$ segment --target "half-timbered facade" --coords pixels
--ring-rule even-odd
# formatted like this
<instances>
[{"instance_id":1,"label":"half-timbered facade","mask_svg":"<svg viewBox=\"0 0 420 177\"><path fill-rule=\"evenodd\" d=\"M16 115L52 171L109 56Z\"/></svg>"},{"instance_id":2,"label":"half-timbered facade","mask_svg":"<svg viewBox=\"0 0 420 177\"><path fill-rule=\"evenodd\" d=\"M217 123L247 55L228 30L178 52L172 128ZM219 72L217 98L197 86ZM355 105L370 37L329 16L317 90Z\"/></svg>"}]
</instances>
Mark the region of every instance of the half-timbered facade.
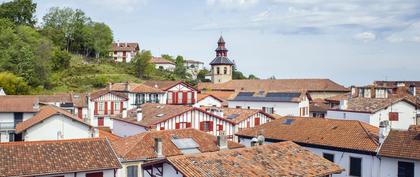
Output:
<instances>
[{"instance_id":1,"label":"half-timbered facade","mask_svg":"<svg viewBox=\"0 0 420 177\"><path fill-rule=\"evenodd\" d=\"M126 117L126 113L127 105L128 98L126 94L122 93L115 92L107 90L102 90L95 92L91 93L89 101L90 124L94 126L105 126L112 127L112 123L110 119L111 116L121 115L122 117Z\"/></svg>"},{"instance_id":2,"label":"half-timbered facade","mask_svg":"<svg viewBox=\"0 0 420 177\"><path fill-rule=\"evenodd\" d=\"M152 87L160 89L166 92L166 104L179 105L192 105L196 103L197 94L197 90L186 83L181 81L147 81L143 84L145 84Z\"/></svg>"},{"instance_id":3,"label":"half-timbered facade","mask_svg":"<svg viewBox=\"0 0 420 177\"><path fill-rule=\"evenodd\" d=\"M136 83L116 83L112 84L108 84L109 90L113 91L127 94L128 98L127 109L128 110L135 108L145 103L154 103L165 104L166 102L166 92L154 87L149 86L144 84Z\"/></svg>"}]
</instances>

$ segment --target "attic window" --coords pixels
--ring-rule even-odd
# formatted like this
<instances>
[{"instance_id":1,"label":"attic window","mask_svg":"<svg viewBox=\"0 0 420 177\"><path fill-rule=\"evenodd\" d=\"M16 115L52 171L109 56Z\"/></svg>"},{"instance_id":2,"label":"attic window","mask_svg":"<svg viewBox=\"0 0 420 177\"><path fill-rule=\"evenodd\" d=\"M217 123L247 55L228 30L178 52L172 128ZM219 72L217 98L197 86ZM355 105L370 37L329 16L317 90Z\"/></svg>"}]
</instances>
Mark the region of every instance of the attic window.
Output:
<instances>
[{"instance_id":1,"label":"attic window","mask_svg":"<svg viewBox=\"0 0 420 177\"><path fill-rule=\"evenodd\" d=\"M166 114L161 114L163 113L156 115L156 117L161 117L165 115Z\"/></svg>"},{"instance_id":2,"label":"attic window","mask_svg":"<svg viewBox=\"0 0 420 177\"><path fill-rule=\"evenodd\" d=\"M239 115L237 114L233 114L231 115L230 115L226 118L230 119L233 119L237 117Z\"/></svg>"},{"instance_id":3,"label":"attic window","mask_svg":"<svg viewBox=\"0 0 420 177\"><path fill-rule=\"evenodd\" d=\"M287 119L283 121L283 124L288 125L290 125L296 120L292 119Z\"/></svg>"}]
</instances>

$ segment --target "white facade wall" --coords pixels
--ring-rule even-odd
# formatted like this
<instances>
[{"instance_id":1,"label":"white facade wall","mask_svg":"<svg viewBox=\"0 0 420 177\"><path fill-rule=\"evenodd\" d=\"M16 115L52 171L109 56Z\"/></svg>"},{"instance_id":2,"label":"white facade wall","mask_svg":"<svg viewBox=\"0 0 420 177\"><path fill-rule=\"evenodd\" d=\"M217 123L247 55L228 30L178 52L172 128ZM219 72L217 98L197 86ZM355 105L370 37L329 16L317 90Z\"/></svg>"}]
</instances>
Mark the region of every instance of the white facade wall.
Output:
<instances>
[{"instance_id":1,"label":"white facade wall","mask_svg":"<svg viewBox=\"0 0 420 177\"><path fill-rule=\"evenodd\" d=\"M118 51L117 54L112 53L112 57L114 61L119 62L123 62L123 51ZM126 61L126 63L130 63L134 57L135 56L135 52L126 51L126 57L125 55Z\"/></svg>"},{"instance_id":2,"label":"white facade wall","mask_svg":"<svg viewBox=\"0 0 420 177\"><path fill-rule=\"evenodd\" d=\"M168 98L168 92L172 92L172 94L178 94L178 92L192 92L193 94L194 101L196 102L197 98L197 91L188 87L185 85L181 83L179 84L178 84L172 87L167 90L165 96L167 100ZM164 104L168 103L166 99ZM174 100L173 101L174 103Z\"/></svg>"},{"instance_id":3,"label":"white facade wall","mask_svg":"<svg viewBox=\"0 0 420 177\"><path fill-rule=\"evenodd\" d=\"M374 126L379 127L379 122L385 120L389 120L389 112L399 112L399 121L390 121L390 125L392 129L400 129L407 130L411 124L412 125L416 123L416 112L415 107L408 103L404 101L400 101L390 106L385 109L378 111L374 113L354 112L347 111L333 110L328 110L326 117L334 119L338 119L357 120L367 123Z\"/></svg>"},{"instance_id":4,"label":"white facade wall","mask_svg":"<svg viewBox=\"0 0 420 177\"><path fill-rule=\"evenodd\" d=\"M273 107L274 109L274 113L283 116L288 116L286 115L295 116L300 116L300 110L299 103L289 102L261 102L241 101L228 101L228 107L231 108L235 108L239 106L244 109L250 108L251 109L258 109L262 110L263 107Z\"/></svg>"},{"instance_id":5,"label":"white facade wall","mask_svg":"<svg viewBox=\"0 0 420 177\"><path fill-rule=\"evenodd\" d=\"M208 96L203 99L197 102L192 106L197 107L204 107L202 106L209 107L222 107L222 102L218 100L211 96Z\"/></svg>"},{"instance_id":6,"label":"white facade wall","mask_svg":"<svg viewBox=\"0 0 420 177\"><path fill-rule=\"evenodd\" d=\"M9 124L14 123L14 113L12 112L4 112L0 113L0 124L4 123ZM8 133L14 133L15 131L15 129L7 129L5 128L1 129L0 127L0 142L9 142L10 134ZM35 115L35 113L25 113L27 112L23 113L23 121L27 120Z\"/></svg>"},{"instance_id":7,"label":"white facade wall","mask_svg":"<svg viewBox=\"0 0 420 177\"><path fill-rule=\"evenodd\" d=\"M420 161L411 160L403 159L391 158L385 157L381 157L380 159L379 168L379 172L378 172L380 177L394 177L398 176L398 161L405 162L409 162L414 163L414 176L420 176Z\"/></svg>"},{"instance_id":8,"label":"white facade wall","mask_svg":"<svg viewBox=\"0 0 420 177\"><path fill-rule=\"evenodd\" d=\"M88 111L89 115L88 122L93 126L98 126L98 117L104 117L104 126L110 127L112 130L112 121L109 117L111 114L111 102L114 102L114 107L116 103L122 104L120 103L123 102L123 108L122 110L118 109L114 109L114 114L119 114L123 112L123 111L127 111L128 101L122 98L110 93L103 95L96 99L92 100L88 97ZM104 116L105 109L104 107L103 111L99 111L99 102L100 102L104 103L103 105L105 106L105 102L107 102L108 110L108 114ZM95 102L98 102L98 113L96 116L95 113Z\"/></svg>"},{"instance_id":9,"label":"white facade wall","mask_svg":"<svg viewBox=\"0 0 420 177\"><path fill-rule=\"evenodd\" d=\"M177 172L177 171L172 165L167 163L163 163L163 172L162 177L183 177L183 175L179 172ZM160 176L157 169L153 169L153 175L158 176ZM152 177L145 171L143 171L144 177Z\"/></svg>"},{"instance_id":10,"label":"white facade wall","mask_svg":"<svg viewBox=\"0 0 420 177\"><path fill-rule=\"evenodd\" d=\"M187 122L191 123L191 128L197 129L200 130L200 122L205 121L213 121L213 131L207 132L208 133L217 136L222 132L217 130L218 126L216 125L223 125L223 131L225 131L227 136L230 136L232 139L235 132L235 128L234 124L225 120L216 117L204 112L196 110L191 110L193 111L188 111L182 114L175 117L162 122L156 124L156 130L163 130L161 129L163 126L164 130L169 130L176 129L176 123L183 122Z\"/></svg>"},{"instance_id":11,"label":"white facade wall","mask_svg":"<svg viewBox=\"0 0 420 177\"><path fill-rule=\"evenodd\" d=\"M163 68L161 69L172 71L175 69L175 64L155 64L155 68L158 69Z\"/></svg>"},{"instance_id":12,"label":"white facade wall","mask_svg":"<svg viewBox=\"0 0 420 177\"><path fill-rule=\"evenodd\" d=\"M77 121L62 115L55 115L29 128L23 133L23 137L25 141L29 141L52 140L73 139L86 138L92 138L94 135L94 130L90 127Z\"/></svg>"},{"instance_id":13,"label":"white facade wall","mask_svg":"<svg viewBox=\"0 0 420 177\"><path fill-rule=\"evenodd\" d=\"M112 119L113 128L112 129L112 133L116 135L121 137L125 137L135 135L146 131L148 130L144 127L130 123L125 122L117 119Z\"/></svg>"},{"instance_id":14,"label":"white facade wall","mask_svg":"<svg viewBox=\"0 0 420 177\"><path fill-rule=\"evenodd\" d=\"M56 176L73 177L86 177L87 172L88 173L103 172L103 177L114 177L114 170L112 169L108 170L95 171L83 172L68 173L64 174L56 174L44 176L38 176L41 177L52 177Z\"/></svg>"}]
</instances>

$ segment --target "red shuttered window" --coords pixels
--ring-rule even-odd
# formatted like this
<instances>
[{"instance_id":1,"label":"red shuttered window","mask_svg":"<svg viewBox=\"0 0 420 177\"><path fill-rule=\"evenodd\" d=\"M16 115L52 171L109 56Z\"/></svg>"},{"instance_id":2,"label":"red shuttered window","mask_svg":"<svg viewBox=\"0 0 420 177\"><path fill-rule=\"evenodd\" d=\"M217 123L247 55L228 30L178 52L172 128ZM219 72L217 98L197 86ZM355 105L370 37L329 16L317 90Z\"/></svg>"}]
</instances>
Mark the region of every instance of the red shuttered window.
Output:
<instances>
[{"instance_id":1,"label":"red shuttered window","mask_svg":"<svg viewBox=\"0 0 420 177\"><path fill-rule=\"evenodd\" d=\"M165 128L166 127L162 126L161 125L160 130L165 130Z\"/></svg>"},{"instance_id":2,"label":"red shuttered window","mask_svg":"<svg viewBox=\"0 0 420 177\"><path fill-rule=\"evenodd\" d=\"M207 132L209 131L213 131L213 121L202 121L204 122L200 122L200 130Z\"/></svg>"},{"instance_id":3,"label":"red shuttered window","mask_svg":"<svg viewBox=\"0 0 420 177\"><path fill-rule=\"evenodd\" d=\"M192 96L192 104L195 104L195 92L191 92Z\"/></svg>"},{"instance_id":4,"label":"red shuttered window","mask_svg":"<svg viewBox=\"0 0 420 177\"><path fill-rule=\"evenodd\" d=\"M260 125L260 118L256 117L258 118L255 118L254 122L255 121L254 125L255 123L255 127L256 126Z\"/></svg>"},{"instance_id":5,"label":"red shuttered window","mask_svg":"<svg viewBox=\"0 0 420 177\"><path fill-rule=\"evenodd\" d=\"M114 102L111 102L111 113L109 114L113 115L114 113Z\"/></svg>"},{"instance_id":6,"label":"red shuttered window","mask_svg":"<svg viewBox=\"0 0 420 177\"><path fill-rule=\"evenodd\" d=\"M180 129L180 123L176 123L175 125L175 129Z\"/></svg>"},{"instance_id":7,"label":"red shuttered window","mask_svg":"<svg viewBox=\"0 0 420 177\"><path fill-rule=\"evenodd\" d=\"M94 102L94 114L97 115L98 113L98 102Z\"/></svg>"},{"instance_id":8,"label":"red shuttered window","mask_svg":"<svg viewBox=\"0 0 420 177\"><path fill-rule=\"evenodd\" d=\"M104 126L104 118L102 117L98 117L98 126Z\"/></svg>"},{"instance_id":9,"label":"red shuttered window","mask_svg":"<svg viewBox=\"0 0 420 177\"><path fill-rule=\"evenodd\" d=\"M104 114L107 115L108 113L108 102L105 102L104 105L105 109L104 110Z\"/></svg>"},{"instance_id":10,"label":"red shuttered window","mask_svg":"<svg viewBox=\"0 0 420 177\"><path fill-rule=\"evenodd\" d=\"M186 128L191 128L191 122L187 122L186 124Z\"/></svg>"},{"instance_id":11,"label":"red shuttered window","mask_svg":"<svg viewBox=\"0 0 420 177\"><path fill-rule=\"evenodd\" d=\"M223 126L224 125L220 124L216 127L218 127L217 130L219 131L223 131Z\"/></svg>"},{"instance_id":12,"label":"red shuttered window","mask_svg":"<svg viewBox=\"0 0 420 177\"><path fill-rule=\"evenodd\" d=\"M250 121L247 121L247 128L250 128Z\"/></svg>"},{"instance_id":13,"label":"red shuttered window","mask_svg":"<svg viewBox=\"0 0 420 177\"><path fill-rule=\"evenodd\" d=\"M120 102L120 112L124 111L123 110L123 102Z\"/></svg>"},{"instance_id":14,"label":"red shuttered window","mask_svg":"<svg viewBox=\"0 0 420 177\"><path fill-rule=\"evenodd\" d=\"M187 104L188 92L182 92L182 96L183 94L182 99L182 104Z\"/></svg>"},{"instance_id":15,"label":"red shuttered window","mask_svg":"<svg viewBox=\"0 0 420 177\"><path fill-rule=\"evenodd\" d=\"M399 120L399 116L398 112L389 112L389 120L392 121L398 121Z\"/></svg>"}]
</instances>

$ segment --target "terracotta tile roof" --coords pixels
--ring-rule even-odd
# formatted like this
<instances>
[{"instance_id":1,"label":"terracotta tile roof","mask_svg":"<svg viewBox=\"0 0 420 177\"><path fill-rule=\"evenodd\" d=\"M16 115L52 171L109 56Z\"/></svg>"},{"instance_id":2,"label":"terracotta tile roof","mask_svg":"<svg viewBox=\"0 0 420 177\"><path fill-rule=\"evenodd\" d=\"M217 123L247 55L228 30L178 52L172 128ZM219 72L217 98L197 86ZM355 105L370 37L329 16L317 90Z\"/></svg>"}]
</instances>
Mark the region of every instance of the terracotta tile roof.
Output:
<instances>
[{"instance_id":1,"label":"terracotta tile roof","mask_svg":"<svg viewBox=\"0 0 420 177\"><path fill-rule=\"evenodd\" d=\"M217 90L246 91L276 91L281 92L286 91L290 92L295 91L300 91L304 90L311 91L336 91L345 92L349 91L349 89L332 81L328 79L279 79L275 80L232 80L228 82L219 84L207 83L198 83L198 90Z\"/></svg>"},{"instance_id":2,"label":"terracotta tile roof","mask_svg":"<svg viewBox=\"0 0 420 177\"><path fill-rule=\"evenodd\" d=\"M163 147L163 155L167 157L170 156L182 155L182 153L175 145L171 140L175 136L178 138L191 138L198 144L200 152L207 152L218 151L219 149L216 142L216 137L204 132L194 129L189 128L189 129L168 130L160 131L149 131L132 136L128 137L112 142L112 145L119 157L123 158L125 160L139 160L152 159L158 157L154 149L154 144L155 138L161 138ZM229 141L228 144L228 148L240 148L244 146L241 144Z\"/></svg>"},{"instance_id":3,"label":"terracotta tile roof","mask_svg":"<svg viewBox=\"0 0 420 177\"><path fill-rule=\"evenodd\" d=\"M91 100L98 98L109 93L125 99L126 99L127 101L128 97L126 93L117 92L115 91L111 91L107 89L103 89L95 91L91 93L90 94Z\"/></svg>"},{"instance_id":4,"label":"terracotta tile roof","mask_svg":"<svg viewBox=\"0 0 420 177\"><path fill-rule=\"evenodd\" d=\"M200 101L210 96L211 97L212 97L217 100L221 102L225 101L217 97L210 94L204 94L200 93L198 94L197 95L197 101Z\"/></svg>"},{"instance_id":5,"label":"terracotta tile roof","mask_svg":"<svg viewBox=\"0 0 420 177\"><path fill-rule=\"evenodd\" d=\"M93 138L89 139L76 139L70 140L48 141L17 142L5 143L0 143L0 176L40 176L52 174L56 174L98 170L107 169L115 169L122 168L110 145L105 139Z\"/></svg>"},{"instance_id":6,"label":"terracotta tile roof","mask_svg":"<svg viewBox=\"0 0 420 177\"><path fill-rule=\"evenodd\" d=\"M189 177L198 176L323 176L336 173L340 173L345 170L333 163L307 150L292 142L284 142L257 146L249 148L245 148L198 154L169 157L167 159L171 164L185 176Z\"/></svg>"},{"instance_id":7,"label":"terracotta tile roof","mask_svg":"<svg viewBox=\"0 0 420 177\"><path fill-rule=\"evenodd\" d=\"M70 94L64 93L59 93L61 94L47 95L37 95L37 98L38 96L40 102L46 102L44 103L51 102L57 102L68 103L72 103L72 99Z\"/></svg>"},{"instance_id":8,"label":"terracotta tile roof","mask_svg":"<svg viewBox=\"0 0 420 177\"><path fill-rule=\"evenodd\" d=\"M327 104L318 102L313 102L311 103L310 103L309 107L309 111L312 112L324 112L326 113L329 108L329 106Z\"/></svg>"},{"instance_id":9,"label":"terracotta tile roof","mask_svg":"<svg viewBox=\"0 0 420 177\"><path fill-rule=\"evenodd\" d=\"M142 105L141 106L142 110L143 118L139 123L143 125L147 125L149 126L161 121L171 118L175 116L183 113L192 109L192 107L179 105L169 105L161 104L147 103Z\"/></svg>"},{"instance_id":10,"label":"terracotta tile roof","mask_svg":"<svg viewBox=\"0 0 420 177\"><path fill-rule=\"evenodd\" d=\"M72 101L75 107L80 107L78 108L84 107L88 107L88 103L87 96L89 94L83 93L73 93L71 94L72 98Z\"/></svg>"},{"instance_id":11,"label":"terracotta tile roof","mask_svg":"<svg viewBox=\"0 0 420 177\"><path fill-rule=\"evenodd\" d=\"M348 99L347 108L342 111L352 111L359 112L374 113L394 104L401 101L405 101L411 104L413 104L413 102L406 98L392 97L394 98L371 98L358 97L354 98ZM343 110L338 108L336 109L330 109L333 110Z\"/></svg>"},{"instance_id":12,"label":"terracotta tile roof","mask_svg":"<svg viewBox=\"0 0 420 177\"><path fill-rule=\"evenodd\" d=\"M103 129L99 129L99 137L102 138L106 138L110 141L113 142L111 141L115 141L120 139L122 138L118 136L109 131Z\"/></svg>"},{"instance_id":13,"label":"terracotta tile roof","mask_svg":"<svg viewBox=\"0 0 420 177\"><path fill-rule=\"evenodd\" d=\"M8 95L4 95L6 96L1 96L0 101L0 112L36 112L39 110L35 108L34 109L34 105L37 105L39 101L37 97L35 96L28 96Z\"/></svg>"},{"instance_id":14,"label":"terracotta tile roof","mask_svg":"<svg viewBox=\"0 0 420 177\"><path fill-rule=\"evenodd\" d=\"M262 133L266 139L285 141L285 140L292 141L299 144L299 143L337 148L362 151L372 153L376 152L378 145L378 135L379 131L378 128L362 122L354 120L342 120L318 118L284 117L262 125L252 128L243 130L237 133L238 136L255 137L258 133ZM283 123L288 119L293 120L293 122L289 125Z\"/></svg>"},{"instance_id":15,"label":"terracotta tile roof","mask_svg":"<svg viewBox=\"0 0 420 177\"><path fill-rule=\"evenodd\" d=\"M112 51L125 51L132 52L132 51L134 52L139 50L139 44L137 43L112 43Z\"/></svg>"},{"instance_id":16,"label":"terracotta tile roof","mask_svg":"<svg viewBox=\"0 0 420 177\"><path fill-rule=\"evenodd\" d=\"M266 113L261 110L255 109L248 109L230 108L224 108L206 107L201 107L201 109L205 110L209 113L210 109L218 109L223 111L223 117L236 123L238 123L258 113L266 115L268 118L275 119L272 115ZM235 117L233 118L229 118L233 116Z\"/></svg>"},{"instance_id":17,"label":"terracotta tile roof","mask_svg":"<svg viewBox=\"0 0 420 177\"><path fill-rule=\"evenodd\" d=\"M340 102L340 100L344 100L349 98L350 94L348 93L344 93L346 94L339 94L331 97L325 98L325 101L334 102Z\"/></svg>"},{"instance_id":18,"label":"terracotta tile roof","mask_svg":"<svg viewBox=\"0 0 420 177\"><path fill-rule=\"evenodd\" d=\"M151 87L157 88L165 91L169 89L178 84L183 84L187 87L191 89L196 90L196 89L192 87L188 84L182 81L177 81L161 80L163 81L155 80L148 80L143 83L143 84L147 85Z\"/></svg>"},{"instance_id":19,"label":"terracotta tile roof","mask_svg":"<svg viewBox=\"0 0 420 177\"><path fill-rule=\"evenodd\" d=\"M16 133L20 133L29 128L41 122L46 119L47 119L54 115L64 115L64 116L79 122L86 125L87 126L92 127L92 126L82 121L80 118L76 117L69 112L66 111L54 106L50 105L46 106L44 106L31 118L22 122L17 124L16 127Z\"/></svg>"},{"instance_id":20,"label":"terracotta tile roof","mask_svg":"<svg viewBox=\"0 0 420 177\"><path fill-rule=\"evenodd\" d=\"M420 126L414 126L409 127L409 130L391 130L381 147L379 153L380 156L384 156L388 157L408 159L416 160L420 160Z\"/></svg>"},{"instance_id":21,"label":"terracotta tile roof","mask_svg":"<svg viewBox=\"0 0 420 177\"><path fill-rule=\"evenodd\" d=\"M234 98L235 95L236 97L236 93L231 91L202 91L202 94L211 95L223 100L229 100Z\"/></svg>"},{"instance_id":22,"label":"terracotta tile roof","mask_svg":"<svg viewBox=\"0 0 420 177\"><path fill-rule=\"evenodd\" d=\"M151 58L150 63L157 64L170 64L174 65L176 64L172 61L165 59L161 57L152 57L152 60Z\"/></svg>"},{"instance_id":23,"label":"terracotta tile roof","mask_svg":"<svg viewBox=\"0 0 420 177\"><path fill-rule=\"evenodd\" d=\"M139 93L163 93L165 92L161 90L154 87L149 86L144 84L136 83L114 83L113 85L112 83L111 90L114 91L126 92ZM127 90L127 84L129 84L128 87L129 90Z\"/></svg>"}]
</instances>

